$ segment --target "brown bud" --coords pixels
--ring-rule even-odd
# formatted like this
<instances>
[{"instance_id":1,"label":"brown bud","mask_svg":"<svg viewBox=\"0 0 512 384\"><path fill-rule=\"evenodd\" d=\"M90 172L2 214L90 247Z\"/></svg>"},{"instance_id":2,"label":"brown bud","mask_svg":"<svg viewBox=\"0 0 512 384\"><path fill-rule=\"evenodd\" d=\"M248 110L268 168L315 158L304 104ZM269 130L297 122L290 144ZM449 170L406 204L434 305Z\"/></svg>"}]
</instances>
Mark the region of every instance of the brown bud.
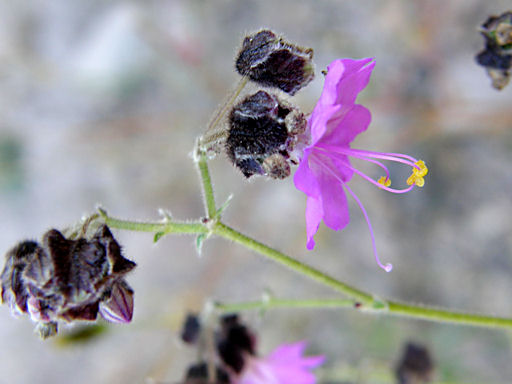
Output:
<instances>
[{"instance_id":1,"label":"brown bud","mask_svg":"<svg viewBox=\"0 0 512 384\"><path fill-rule=\"evenodd\" d=\"M271 30L263 30L246 37L243 42L242 47L237 57L235 66L238 72L243 76L247 76L253 81L262 85L272 87L276 87L292 95L305 86L314 78L314 66L312 60L313 54L313 50L309 48L307 49L296 46L287 42L281 37L276 36Z\"/></svg>"},{"instance_id":2,"label":"brown bud","mask_svg":"<svg viewBox=\"0 0 512 384\"><path fill-rule=\"evenodd\" d=\"M508 11L499 16L491 16L481 27L481 32L485 39L485 49L476 56L477 63L485 68L492 81L492 86L496 89L501 90L509 83L511 75L512 61L512 12Z\"/></svg>"},{"instance_id":3,"label":"brown bud","mask_svg":"<svg viewBox=\"0 0 512 384\"><path fill-rule=\"evenodd\" d=\"M229 130L225 146L228 157L242 172L247 177L258 174L281 179L290 175L289 161L297 140L297 136L305 131L306 120L303 114L295 107L273 95L263 91L259 91L248 97L234 107L229 118Z\"/></svg>"}]
</instances>

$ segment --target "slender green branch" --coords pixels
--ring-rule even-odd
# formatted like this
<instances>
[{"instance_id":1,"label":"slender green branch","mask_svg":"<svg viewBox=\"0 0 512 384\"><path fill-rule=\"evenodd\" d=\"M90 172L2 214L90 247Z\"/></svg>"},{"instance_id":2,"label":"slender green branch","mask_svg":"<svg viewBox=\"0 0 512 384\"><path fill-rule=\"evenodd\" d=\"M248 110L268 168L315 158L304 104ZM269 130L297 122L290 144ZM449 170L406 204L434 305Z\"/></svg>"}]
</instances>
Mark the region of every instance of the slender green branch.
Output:
<instances>
[{"instance_id":1,"label":"slender green branch","mask_svg":"<svg viewBox=\"0 0 512 384\"><path fill-rule=\"evenodd\" d=\"M355 304L355 301L350 299L310 299L306 300L288 299L265 298L259 301L255 301L234 303L215 303L215 308L223 312L230 313L248 310L262 310L284 308L312 309L341 308L353 308Z\"/></svg>"},{"instance_id":2,"label":"slender green branch","mask_svg":"<svg viewBox=\"0 0 512 384\"><path fill-rule=\"evenodd\" d=\"M371 309L372 312L437 322L464 325L478 326L490 328L512 328L512 319L490 316L457 312L444 309L401 303L393 301L388 301L386 306L381 309ZM265 298L258 301L253 301L233 303L215 303L215 308L223 312L228 313L251 310L263 310L283 308L290 309L318 309L341 308L354 308L362 310L366 310L365 306L359 306L356 301L349 299L309 299L305 300L295 299L287 299Z\"/></svg>"},{"instance_id":3,"label":"slender green branch","mask_svg":"<svg viewBox=\"0 0 512 384\"><path fill-rule=\"evenodd\" d=\"M213 229L213 233L242 245L249 249L254 251L298 273L308 277L314 280L364 304L370 304L374 301L371 295L348 285L314 268L300 262L237 231L219 222Z\"/></svg>"},{"instance_id":4,"label":"slender green branch","mask_svg":"<svg viewBox=\"0 0 512 384\"><path fill-rule=\"evenodd\" d=\"M512 329L512 318L507 318L474 314L465 313L444 309L430 307L419 305L415 305L391 301L387 301L389 314L403 317L407 317L432 321L464 325L478 326L490 328L507 328Z\"/></svg>"},{"instance_id":5,"label":"slender green branch","mask_svg":"<svg viewBox=\"0 0 512 384\"><path fill-rule=\"evenodd\" d=\"M200 173L202 184L202 188L204 196L205 208L209 219L213 219L217 216L217 211L211 178L208 166L206 155L204 151L198 148L197 150L196 157L197 157L196 162Z\"/></svg>"},{"instance_id":6,"label":"slender green branch","mask_svg":"<svg viewBox=\"0 0 512 384\"><path fill-rule=\"evenodd\" d=\"M141 222L124 220L113 218L109 216L102 215L105 222L109 227L114 228L133 231L158 233L167 234L195 234L208 233L208 229L200 222L175 222L171 221L165 222Z\"/></svg>"},{"instance_id":7,"label":"slender green branch","mask_svg":"<svg viewBox=\"0 0 512 384\"><path fill-rule=\"evenodd\" d=\"M213 233L242 245L301 274L333 289L351 298L347 300L329 299L302 300L270 299L245 303L223 304L217 304L215 307L225 312L256 309L285 308L340 308L353 307L363 311L438 322L494 328L503 328L512 329L512 318L506 318L467 313L425 306L378 299L367 293L345 284L326 274L302 263L247 236L219 222L213 228ZM211 230L202 222L189 223L175 222L160 223L140 222L116 219L102 213L102 217L109 226L113 228L136 231L170 234L196 234L207 233Z\"/></svg>"}]
</instances>

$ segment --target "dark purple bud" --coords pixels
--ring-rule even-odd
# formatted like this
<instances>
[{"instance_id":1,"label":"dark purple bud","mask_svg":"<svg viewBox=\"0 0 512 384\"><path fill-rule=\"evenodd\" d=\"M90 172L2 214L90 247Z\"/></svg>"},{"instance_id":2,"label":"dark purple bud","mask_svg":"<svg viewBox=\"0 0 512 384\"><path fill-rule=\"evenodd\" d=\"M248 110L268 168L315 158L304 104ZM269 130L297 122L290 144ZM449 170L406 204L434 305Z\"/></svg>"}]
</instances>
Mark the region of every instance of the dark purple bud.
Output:
<instances>
[{"instance_id":1,"label":"dark purple bud","mask_svg":"<svg viewBox=\"0 0 512 384\"><path fill-rule=\"evenodd\" d=\"M429 352L427 348L423 346L411 343L408 343L405 347L400 361L396 369L396 375L399 384L403 384L426 383L432 380L434 366Z\"/></svg>"},{"instance_id":2,"label":"dark purple bud","mask_svg":"<svg viewBox=\"0 0 512 384\"><path fill-rule=\"evenodd\" d=\"M255 355L256 345L256 337L248 328L239 321L238 315L231 315L221 318L221 327L217 337L217 347L219 355L224 363L237 373L241 372L245 363L245 357L248 355Z\"/></svg>"},{"instance_id":3,"label":"dark purple bud","mask_svg":"<svg viewBox=\"0 0 512 384\"><path fill-rule=\"evenodd\" d=\"M201 329L201 325L198 317L196 314L188 313L184 323L182 327L181 335L181 339L186 343L190 344L194 344L198 340L200 333Z\"/></svg>"},{"instance_id":4,"label":"dark purple bud","mask_svg":"<svg viewBox=\"0 0 512 384\"><path fill-rule=\"evenodd\" d=\"M134 307L133 291L124 280L119 280L113 284L110 296L108 299L103 300L100 304L99 312L103 318L111 322L118 323L128 323L132 320Z\"/></svg>"},{"instance_id":5,"label":"dark purple bud","mask_svg":"<svg viewBox=\"0 0 512 384\"><path fill-rule=\"evenodd\" d=\"M287 42L281 37L276 36L271 30L263 30L246 37L243 42L242 47L237 57L235 67L239 73L262 85L272 87L276 87L292 95L305 86L314 78L314 66L312 62L313 50L299 47Z\"/></svg>"},{"instance_id":6,"label":"dark purple bud","mask_svg":"<svg viewBox=\"0 0 512 384\"><path fill-rule=\"evenodd\" d=\"M258 174L280 179L290 176L290 168L288 163L299 134L304 132L307 124L305 117L298 109L280 99L276 96L263 91L258 91L233 107L229 117L229 129L225 147L228 156L235 166L239 168L246 177Z\"/></svg>"},{"instance_id":7,"label":"dark purple bud","mask_svg":"<svg viewBox=\"0 0 512 384\"><path fill-rule=\"evenodd\" d=\"M485 39L485 49L476 56L477 63L485 68L492 81L492 86L496 89L501 90L509 83L511 75L512 59L512 12L508 11L499 16L491 16L481 27L481 32Z\"/></svg>"}]
</instances>

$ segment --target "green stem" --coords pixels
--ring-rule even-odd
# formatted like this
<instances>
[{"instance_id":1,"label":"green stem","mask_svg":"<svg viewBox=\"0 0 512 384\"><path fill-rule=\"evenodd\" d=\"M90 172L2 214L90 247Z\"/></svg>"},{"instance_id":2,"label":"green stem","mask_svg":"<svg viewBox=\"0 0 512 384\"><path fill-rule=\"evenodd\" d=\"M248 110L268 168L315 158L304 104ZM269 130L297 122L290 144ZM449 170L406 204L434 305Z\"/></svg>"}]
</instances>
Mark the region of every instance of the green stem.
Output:
<instances>
[{"instance_id":1,"label":"green stem","mask_svg":"<svg viewBox=\"0 0 512 384\"><path fill-rule=\"evenodd\" d=\"M176 222L170 221L161 223L147 222L141 222L124 220L113 218L108 216L102 215L105 222L109 227L118 229L142 232L147 232L167 234L173 233L176 234L192 234L209 233L208 229L200 222Z\"/></svg>"},{"instance_id":2,"label":"green stem","mask_svg":"<svg viewBox=\"0 0 512 384\"><path fill-rule=\"evenodd\" d=\"M240 310L275 308L334 308L351 307L372 313L386 314L417 319L447 323L476 326L491 328L503 328L512 329L512 318L507 318L465 313L444 309L385 300L378 300L371 295L348 285L322 272L304 264L241 233L219 222L214 225L212 229L202 222L185 223L181 222L153 223L137 222L112 218L103 213L101 214L107 225L113 228L136 231L161 233L196 234L207 233L212 230L217 235L235 242L318 282L350 297L348 300L327 299L309 300L297 300L273 299L243 303L227 304L217 304L216 308L228 312Z\"/></svg>"},{"instance_id":3,"label":"green stem","mask_svg":"<svg viewBox=\"0 0 512 384\"><path fill-rule=\"evenodd\" d=\"M215 303L215 308L223 312L231 313L248 310L262 310L284 308L297 308L302 309L306 308L311 309L342 308L353 308L355 304L354 300L346 299L316 299L302 300L286 299L266 298L259 301L255 301L235 303Z\"/></svg>"},{"instance_id":4,"label":"green stem","mask_svg":"<svg viewBox=\"0 0 512 384\"><path fill-rule=\"evenodd\" d=\"M249 249L254 251L298 273L308 277L314 280L364 304L370 304L374 301L371 295L348 285L314 268L300 262L237 231L220 222L213 227L213 233L242 245Z\"/></svg>"},{"instance_id":5,"label":"green stem","mask_svg":"<svg viewBox=\"0 0 512 384\"><path fill-rule=\"evenodd\" d=\"M198 148L197 159L197 165L200 173L202 184L202 188L204 196L205 208L209 219L214 219L217 215L217 211L213 189L212 183L205 152L199 149Z\"/></svg>"},{"instance_id":6,"label":"green stem","mask_svg":"<svg viewBox=\"0 0 512 384\"><path fill-rule=\"evenodd\" d=\"M403 303L392 301L388 301L388 311L390 314L402 317L407 317L445 323L478 326L490 328L512 328L512 318L507 318L458 312L444 309L430 307Z\"/></svg>"}]
</instances>

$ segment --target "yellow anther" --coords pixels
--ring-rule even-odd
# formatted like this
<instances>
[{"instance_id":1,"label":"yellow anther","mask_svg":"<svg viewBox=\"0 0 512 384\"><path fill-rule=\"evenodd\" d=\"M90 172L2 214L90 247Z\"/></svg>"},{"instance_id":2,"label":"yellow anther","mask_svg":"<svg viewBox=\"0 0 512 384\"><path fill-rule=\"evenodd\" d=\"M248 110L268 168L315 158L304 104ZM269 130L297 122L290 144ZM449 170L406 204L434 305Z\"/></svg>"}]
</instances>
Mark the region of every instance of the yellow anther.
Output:
<instances>
[{"instance_id":1,"label":"yellow anther","mask_svg":"<svg viewBox=\"0 0 512 384\"><path fill-rule=\"evenodd\" d=\"M388 177L384 176L382 176L378 181L378 183L386 187L389 187L391 185L391 181Z\"/></svg>"},{"instance_id":2,"label":"yellow anther","mask_svg":"<svg viewBox=\"0 0 512 384\"><path fill-rule=\"evenodd\" d=\"M407 183L408 185L412 185L414 184L419 187L423 187L425 183L425 182L423 177L428 173L428 169L425 164L424 161L420 160L415 163L415 164L418 168L414 167L412 173L412 175L407 179Z\"/></svg>"},{"instance_id":3,"label":"yellow anther","mask_svg":"<svg viewBox=\"0 0 512 384\"><path fill-rule=\"evenodd\" d=\"M423 177L419 177L417 178L416 178L415 182L416 186L421 187L423 187L425 183L424 179Z\"/></svg>"},{"instance_id":4,"label":"yellow anther","mask_svg":"<svg viewBox=\"0 0 512 384\"><path fill-rule=\"evenodd\" d=\"M419 177L423 177L428 173L428 169L426 166L424 161L422 160L420 160L415 163L415 165L420 168L413 168L413 174Z\"/></svg>"}]
</instances>

